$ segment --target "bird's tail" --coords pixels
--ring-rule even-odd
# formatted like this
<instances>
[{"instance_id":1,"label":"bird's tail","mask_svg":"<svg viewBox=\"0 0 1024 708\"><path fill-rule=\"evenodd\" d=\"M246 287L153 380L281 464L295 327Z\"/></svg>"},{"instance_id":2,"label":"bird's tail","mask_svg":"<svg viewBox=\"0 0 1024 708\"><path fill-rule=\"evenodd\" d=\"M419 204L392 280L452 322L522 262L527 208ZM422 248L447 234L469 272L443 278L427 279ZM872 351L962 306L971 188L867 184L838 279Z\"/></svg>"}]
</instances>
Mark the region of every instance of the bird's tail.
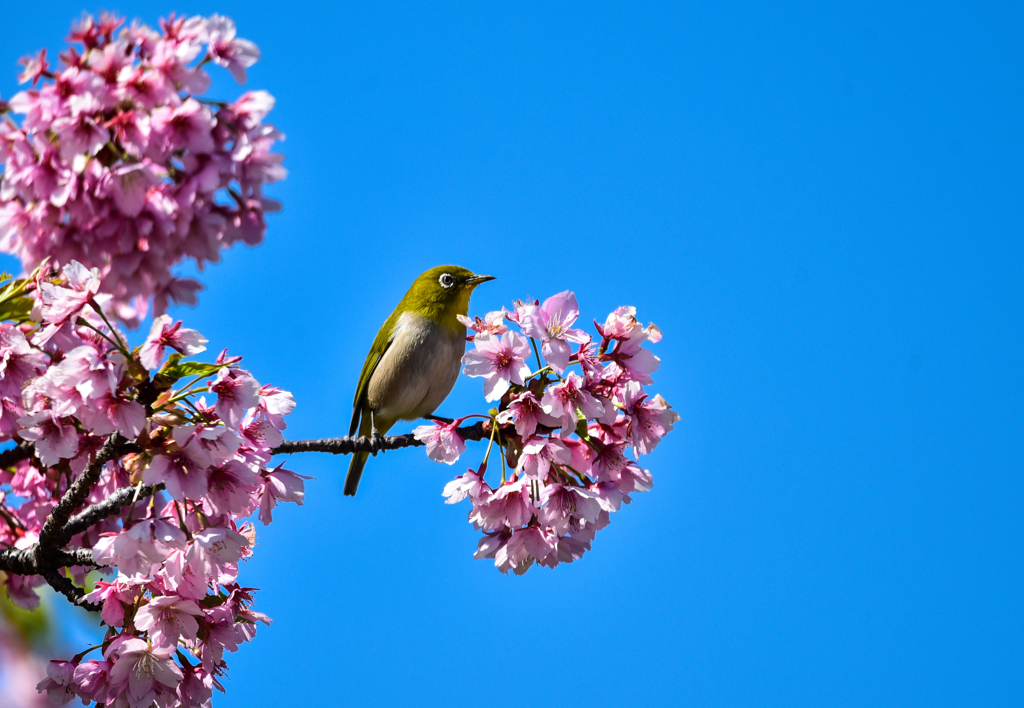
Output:
<instances>
[{"instance_id":1,"label":"bird's tail","mask_svg":"<svg viewBox=\"0 0 1024 708\"><path fill-rule=\"evenodd\" d=\"M368 452L353 453L344 487L344 496L354 496L358 488L364 468L370 455ZM374 423L375 423L379 435L385 435L396 421L378 417L374 421L368 411L364 408L359 426L359 436L368 438L372 433Z\"/></svg>"},{"instance_id":2,"label":"bird's tail","mask_svg":"<svg viewBox=\"0 0 1024 708\"><path fill-rule=\"evenodd\" d=\"M353 454L348 472L346 478L344 488L344 495L349 496L354 496L358 488L364 467L369 457L369 453L365 452L358 452Z\"/></svg>"}]
</instances>

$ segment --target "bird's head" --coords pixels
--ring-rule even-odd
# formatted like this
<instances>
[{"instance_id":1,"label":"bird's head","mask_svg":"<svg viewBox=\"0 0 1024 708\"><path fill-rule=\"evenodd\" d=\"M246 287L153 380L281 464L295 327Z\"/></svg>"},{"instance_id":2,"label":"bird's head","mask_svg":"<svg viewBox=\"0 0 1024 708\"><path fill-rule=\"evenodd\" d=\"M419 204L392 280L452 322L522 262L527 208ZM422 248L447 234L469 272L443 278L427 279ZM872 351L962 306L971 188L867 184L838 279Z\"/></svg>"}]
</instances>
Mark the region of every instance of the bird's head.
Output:
<instances>
[{"instance_id":1,"label":"bird's head","mask_svg":"<svg viewBox=\"0 0 1024 708\"><path fill-rule=\"evenodd\" d=\"M416 279L405 297L405 310L411 310L453 329L463 326L456 319L457 314L467 315L471 293L478 284L496 279L489 275L477 275L465 268L451 265L444 265L427 270Z\"/></svg>"}]
</instances>

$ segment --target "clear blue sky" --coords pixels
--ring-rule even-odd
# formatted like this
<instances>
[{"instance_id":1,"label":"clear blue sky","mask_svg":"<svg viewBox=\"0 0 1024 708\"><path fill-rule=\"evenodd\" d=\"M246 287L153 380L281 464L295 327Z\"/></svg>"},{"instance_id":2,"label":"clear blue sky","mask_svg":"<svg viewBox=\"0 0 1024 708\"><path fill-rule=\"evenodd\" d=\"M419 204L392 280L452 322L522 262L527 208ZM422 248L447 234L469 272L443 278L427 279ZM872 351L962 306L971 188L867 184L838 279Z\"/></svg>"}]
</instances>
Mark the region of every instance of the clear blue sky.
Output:
<instances>
[{"instance_id":1,"label":"clear blue sky","mask_svg":"<svg viewBox=\"0 0 1024 708\"><path fill-rule=\"evenodd\" d=\"M657 388L683 416L676 430L648 460L656 488L617 515L582 562L515 578L471 557L476 538L463 507L443 506L440 491L454 471L410 450L372 459L356 499L341 498L347 458L295 457L291 469L311 475L305 508L283 507L243 572L275 624L231 659L230 692L215 705L480 706L564 702L582 706L1021 706L1023 462L1024 53L1019 3L512 3L120 2L117 10L153 23L164 11L229 14L264 53L248 85L272 91L290 177L269 191L286 204L259 249L236 248L207 273L199 308L176 313L220 347L242 354L259 380L292 390L300 404L288 430L295 439L345 433L355 379L377 327L419 271L449 261L499 277L479 290L472 309L481 314L517 298L574 289L588 319L627 303L664 330ZM45 45L55 50L81 5L56 0L46 4L6 3L0 55L0 96L14 93L15 59ZM463 380L438 413L453 415L484 408L479 381ZM212 94L232 98L240 91L221 71Z\"/></svg>"}]
</instances>

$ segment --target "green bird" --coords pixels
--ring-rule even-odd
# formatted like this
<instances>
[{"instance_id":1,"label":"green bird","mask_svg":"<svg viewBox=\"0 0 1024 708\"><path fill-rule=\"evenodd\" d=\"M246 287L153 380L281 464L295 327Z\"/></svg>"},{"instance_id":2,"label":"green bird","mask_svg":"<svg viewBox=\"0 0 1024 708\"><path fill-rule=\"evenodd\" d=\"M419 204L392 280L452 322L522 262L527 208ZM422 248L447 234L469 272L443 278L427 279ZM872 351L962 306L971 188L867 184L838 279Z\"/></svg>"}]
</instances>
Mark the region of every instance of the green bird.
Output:
<instances>
[{"instance_id":1,"label":"green bird","mask_svg":"<svg viewBox=\"0 0 1024 708\"><path fill-rule=\"evenodd\" d=\"M466 329L457 316L467 314L471 294L476 286L495 277L487 275L476 275L462 267L447 265L432 268L419 276L377 333L363 366L355 394L349 435L371 436L375 439L384 434L399 420L413 420L430 416L449 394L457 379L466 344ZM356 493L369 452L353 453L344 488L344 494L352 497Z\"/></svg>"}]
</instances>

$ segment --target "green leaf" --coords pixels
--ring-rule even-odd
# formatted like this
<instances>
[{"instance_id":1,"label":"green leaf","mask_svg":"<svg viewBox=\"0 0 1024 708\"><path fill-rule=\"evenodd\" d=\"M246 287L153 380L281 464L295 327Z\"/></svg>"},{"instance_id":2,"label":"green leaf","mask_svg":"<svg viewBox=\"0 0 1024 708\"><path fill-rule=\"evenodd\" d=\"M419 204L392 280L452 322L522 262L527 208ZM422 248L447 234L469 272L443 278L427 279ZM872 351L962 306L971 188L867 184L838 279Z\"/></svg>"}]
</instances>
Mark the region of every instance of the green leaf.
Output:
<instances>
[{"instance_id":1,"label":"green leaf","mask_svg":"<svg viewBox=\"0 0 1024 708\"><path fill-rule=\"evenodd\" d=\"M26 297L22 297L5 301L0 300L0 321L11 321L19 323L30 321L33 304L32 300Z\"/></svg>"},{"instance_id":2,"label":"green leaf","mask_svg":"<svg viewBox=\"0 0 1024 708\"><path fill-rule=\"evenodd\" d=\"M194 377L211 376L225 366L225 364L210 364L201 362L183 361L182 355L178 353L172 353L155 378L155 383L161 389L166 388L180 379L188 377Z\"/></svg>"},{"instance_id":3,"label":"green leaf","mask_svg":"<svg viewBox=\"0 0 1024 708\"><path fill-rule=\"evenodd\" d=\"M24 296L31 282L26 279L8 280L9 276L5 273L0 276L0 313L0 321L14 321L20 323L29 321L33 303L31 298Z\"/></svg>"},{"instance_id":4,"label":"green leaf","mask_svg":"<svg viewBox=\"0 0 1024 708\"><path fill-rule=\"evenodd\" d=\"M226 365L220 364L211 364L199 362L182 362L173 367L173 371L177 374L177 378L207 376L211 376Z\"/></svg>"}]
</instances>

